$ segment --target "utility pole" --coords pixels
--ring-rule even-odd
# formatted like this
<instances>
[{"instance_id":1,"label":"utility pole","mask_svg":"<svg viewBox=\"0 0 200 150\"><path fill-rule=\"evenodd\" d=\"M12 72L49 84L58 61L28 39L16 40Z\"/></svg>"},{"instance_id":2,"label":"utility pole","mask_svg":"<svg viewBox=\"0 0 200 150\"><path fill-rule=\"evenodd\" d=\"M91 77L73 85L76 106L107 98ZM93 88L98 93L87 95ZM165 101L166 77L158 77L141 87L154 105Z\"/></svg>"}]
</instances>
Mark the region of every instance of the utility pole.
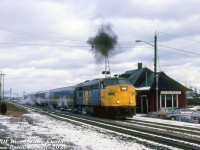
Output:
<instances>
[{"instance_id":1,"label":"utility pole","mask_svg":"<svg viewBox=\"0 0 200 150\"><path fill-rule=\"evenodd\" d=\"M0 105L2 101L2 72L1 70L0 79Z\"/></svg>"},{"instance_id":2,"label":"utility pole","mask_svg":"<svg viewBox=\"0 0 200 150\"><path fill-rule=\"evenodd\" d=\"M10 101L11 99L12 87L10 90Z\"/></svg>"},{"instance_id":3,"label":"utility pole","mask_svg":"<svg viewBox=\"0 0 200 150\"><path fill-rule=\"evenodd\" d=\"M158 81L157 66L157 34L155 31L154 40L154 78L155 92L155 96L154 97L156 105L156 112L158 112Z\"/></svg>"},{"instance_id":4,"label":"utility pole","mask_svg":"<svg viewBox=\"0 0 200 150\"><path fill-rule=\"evenodd\" d=\"M3 87L2 90L2 94L3 92L2 96L3 100L4 100L4 78L5 74L2 74L3 79L2 82Z\"/></svg>"},{"instance_id":5,"label":"utility pole","mask_svg":"<svg viewBox=\"0 0 200 150\"><path fill-rule=\"evenodd\" d=\"M0 103L1 103L3 99L4 101L4 75L6 75L2 73L2 72L1 70L0 77Z\"/></svg>"},{"instance_id":6,"label":"utility pole","mask_svg":"<svg viewBox=\"0 0 200 150\"><path fill-rule=\"evenodd\" d=\"M135 42L140 43L138 42L143 42L147 44L152 46L153 48L154 46L154 91L155 91L154 95L154 99L155 105L154 104L156 112L158 112L158 81L157 66L157 34L155 31L154 38L154 44L152 44L142 40L135 40Z\"/></svg>"},{"instance_id":7,"label":"utility pole","mask_svg":"<svg viewBox=\"0 0 200 150\"><path fill-rule=\"evenodd\" d=\"M2 115L6 114L7 110L7 106L4 100L4 75L6 74L2 74L2 70L1 72L0 77L0 111Z\"/></svg>"}]
</instances>

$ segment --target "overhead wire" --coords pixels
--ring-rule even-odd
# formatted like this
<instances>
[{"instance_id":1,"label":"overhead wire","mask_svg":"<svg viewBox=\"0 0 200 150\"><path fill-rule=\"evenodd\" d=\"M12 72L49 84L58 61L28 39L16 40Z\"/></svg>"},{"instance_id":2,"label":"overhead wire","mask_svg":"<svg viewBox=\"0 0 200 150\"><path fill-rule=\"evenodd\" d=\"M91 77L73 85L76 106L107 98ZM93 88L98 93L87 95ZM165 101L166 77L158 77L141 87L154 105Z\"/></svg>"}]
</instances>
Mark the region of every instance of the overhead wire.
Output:
<instances>
[{"instance_id":1,"label":"overhead wire","mask_svg":"<svg viewBox=\"0 0 200 150\"><path fill-rule=\"evenodd\" d=\"M159 46L171 49L185 53L191 54L194 56L188 55L184 55L181 53L170 52L166 50L162 50L160 51L164 51L169 53L172 53L178 55L189 57L196 57L193 55L199 56L200 54L200 53L188 51L178 48L176 48L160 44L159 45ZM157 32L163 34L170 36L186 40L190 41L197 42L199 43L200 41L188 38L181 36L168 33L160 31Z\"/></svg>"},{"instance_id":2,"label":"overhead wire","mask_svg":"<svg viewBox=\"0 0 200 150\"><path fill-rule=\"evenodd\" d=\"M48 44L34 43L0 43L0 44L5 45L24 45L31 46L29 45L34 46L57 46L72 47L92 47L88 45L89 46L83 45L72 45L58 44Z\"/></svg>"},{"instance_id":3,"label":"overhead wire","mask_svg":"<svg viewBox=\"0 0 200 150\"><path fill-rule=\"evenodd\" d=\"M165 32L159 31L157 32L160 33L165 34L170 36L179 38L191 41L195 42L199 42L200 44L200 41L188 38L181 36L170 34Z\"/></svg>"},{"instance_id":4,"label":"overhead wire","mask_svg":"<svg viewBox=\"0 0 200 150\"><path fill-rule=\"evenodd\" d=\"M185 53L189 53L195 55L200 55L200 53L192 52L180 49L171 47L169 46L158 44L156 45L167 48L177 50L175 51L180 51ZM185 56L189 56L187 55L183 55L180 53L171 52L166 50L162 50L160 51L165 51L169 53L180 55Z\"/></svg>"},{"instance_id":5,"label":"overhead wire","mask_svg":"<svg viewBox=\"0 0 200 150\"><path fill-rule=\"evenodd\" d=\"M200 53L197 53L184 50L176 48L171 47L169 46L158 44L160 46L172 49L183 52L192 54L196 55L200 55Z\"/></svg>"},{"instance_id":6,"label":"overhead wire","mask_svg":"<svg viewBox=\"0 0 200 150\"><path fill-rule=\"evenodd\" d=\"M52 37L35 34L18 30L13 29L1 26L0 25L0 30L1 30L17 34L42 39L54 41L60 41L67 40L64 42L67 42L71 44L75 44L76 45L59 44L50 44L32 43L20 43L8 42L0 43L0 44L5 45L21 45L44 46L55 46L72 47L91 47L87 45L86 41L81 41L68 39L62 38ZM131 42L119 42L120 44L116 47L121 48L131 48L135 47L135 43ZM174 48L169 46L158 44L160 46L172 49L179 51L196 55L200 55L200 53L192 52L176 48ZM157 32L160 33L165 34L167 35L184 39L197 42L200 42L200 41L194 40L187 38L175 35L160 31ZM177 53L171 52L167 51L170 53L179 54ZM144 46L143 48L145 48ZM147 46L146 48L148 48ZM164 51L163 49L162 51Z\"/></svg>"},{"instance_id":7,"label":"overhead wire","mask_svg":"<svg viewBox=\"0 0 200 150\"><path fill-rule=\"evenodd\" d=\"M36 38L47 40L59 42L63 41L66 42L76 44L87 44L86 41L81 41L69 39L63 38L54 37L41 35L31 33L22 31L9 28L1 26L0 25L0 30L6 31L9 32L16 34L23 35L23 36L27 36L31 37ZM130 45L135 45L135 43L131 42L117 42L122 45L127 45L132 46Z\"/></svg>"},{"instance_id":8,"label":"overhead wire","mask_svg":"<svg viewBox=\"0 0 200 150\"><path fill-rule=\"evenodd\" d=\"M70 47L85 48L91 48L91 46L86 44L85 45L81 45L71 44L73 45L65 44L51 44L35 43L13 43L9 42L5 43L7 42L3 42L1 43L0 41L0 45L12 45L27 46L35 46L50 47ZM123 49L121 48L126 49L130 49L136 47L134 46L124 46L118 45L114 48L119 49ZM150 48L152 47L137 46L137 48L143 48L141 49L146 48L144 49L149 48Z\"/></svg>"},{"instance_id":9,"label":"overhead wire","mask_svg":"<svg viewBox=\"0 0 200 150\"><path fill-rule=\"evenodd\" d=\"M159 49L157 50L165 52L178 55L186 57L190 57L197 58L197 56L185 55L181 53L177 53L165 50L161 49Z\"/></svg>"},{"instance_id":10,"label":"overhead wire","mask_svg":"<svg viewBox=\"0 0 200 150\"><path fill-rule=\"evenodd\" d=\"M22 31L9 28L1 26L0 25L0 30L1 30L9 32L20 35L36 38L41 39L48 40L56 42L67 42L67 44L72 44L74 45L58 44L44 44L38 43L40 44L36 43L37 44L31 43L20 43L8 42L0 43L0 44L9 45L27 45L44 46L58 46L75 47L89 47L86 41L70 40L72 39L61 38L45 36L31 33ZM121 48L130 48L134 47L135 43L131 42L118 42Z\"/></svg>"},{"instance_id":11,"label":"overhead wire","mask_svg":"<svg viewBox=\"0 0 200 150\"><path fill-rule=\"evenodd\" d=\"M42 39L53 41L61 42L62 41L75 43L79 44L77 43L85 43L85 41L81 41L68 39L55 37L45 36L31 33L18 30L12 29L6 27L0 26L0 30L1 30L17 34L31 37Z\"/></svg>"},{"instance_id":12,"label":"overhead wire","mask_svg":"<svg viewBox=\"0 0 200 150\"><path fill-rule=\"evenodd\" d=\"M200 53L192 52L181 49L176 48L160 44L156 44L159 46L171 49L178 51L185 52L183 53L188 53L194 55L200 55ZM175 37L183 39L192 41L196 42L200 42L200 41L194 40L187 38L179 36L173 35L174 34L170 34L163 32L158 32L161 33ZM189 57L196 57L194 56L185 55L178 53L172 52L165 50L158 49L160 50L158 51L162 51L178 55ZM159 54L158 57L158 61L160 70L161 70L160 65L159 58Z\"/></svg>"}]
</instances>

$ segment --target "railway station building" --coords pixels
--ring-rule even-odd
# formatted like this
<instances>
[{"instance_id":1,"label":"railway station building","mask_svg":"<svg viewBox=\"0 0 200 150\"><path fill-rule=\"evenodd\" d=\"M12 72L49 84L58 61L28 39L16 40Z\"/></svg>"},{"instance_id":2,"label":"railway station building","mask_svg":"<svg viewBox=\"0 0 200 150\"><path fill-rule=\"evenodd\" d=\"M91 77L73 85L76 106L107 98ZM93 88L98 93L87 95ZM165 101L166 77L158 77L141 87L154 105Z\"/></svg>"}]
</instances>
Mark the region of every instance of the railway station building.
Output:
<instances>
[{"instance_id":1,"label":"railway station building","mask_svg":"<svg viewBox=\"0 0 200 150\"><path fill-rule=\"evenodd\" d=\"M156 94L155 87L154 72L149 69L145 67L143 69L142 64L142 63L138 63L138 68L134 70L127 71L123 74L120 76L129 79L136 88L137 95L136 99L137 107L137 113L146 113L153 112L157 111L156 100L155 98ZM158 78L158 111L162 108L185 108L186 106L186 97L185 92L191 90L176 81L168 76L163 72L157 72Z\"/></svg>"}]
</instances>

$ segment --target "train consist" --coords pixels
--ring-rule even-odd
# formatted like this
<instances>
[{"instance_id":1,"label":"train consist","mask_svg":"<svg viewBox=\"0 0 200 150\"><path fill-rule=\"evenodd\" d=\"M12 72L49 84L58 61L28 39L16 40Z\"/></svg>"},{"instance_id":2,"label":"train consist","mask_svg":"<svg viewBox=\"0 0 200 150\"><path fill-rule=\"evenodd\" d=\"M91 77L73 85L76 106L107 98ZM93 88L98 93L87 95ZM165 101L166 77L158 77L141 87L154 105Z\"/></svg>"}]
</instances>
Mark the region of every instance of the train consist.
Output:
<instances>
[{"instance_id":1,"label":"train consist","mask_svg":"<svg viewBox=\"0 0 200 150\"><path fill-rule=\"evenodd\" d=\"M93 114L97 116L120 118L133 117L136 113L136 97L135 99L136 94L135 89L128 80L121 78L103 78L84 82L73 86L55 89L50 90L46 91L41 91L34 93L24 95L24 102L29 103L46 107L51 107L65 109L69 109L76 113L89 114Z\"/></svg>"}]
</instances>

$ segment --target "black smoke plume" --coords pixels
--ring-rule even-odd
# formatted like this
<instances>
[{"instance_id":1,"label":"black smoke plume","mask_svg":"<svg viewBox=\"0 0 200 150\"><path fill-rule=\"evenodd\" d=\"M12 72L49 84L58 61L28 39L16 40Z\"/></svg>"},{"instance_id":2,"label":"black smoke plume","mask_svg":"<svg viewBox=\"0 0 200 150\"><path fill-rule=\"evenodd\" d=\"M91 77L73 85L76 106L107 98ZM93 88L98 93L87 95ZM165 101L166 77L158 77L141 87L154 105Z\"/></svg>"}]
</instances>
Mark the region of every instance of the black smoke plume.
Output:
<instances>
[{"instance_id":1,"label":"black smoke plume","mask_svg":"<svg viewBox=\"0 0 200 150\"><path fill-rule=\"evenodd\" d=\"M101 27L99 28L97 33L95 37L90 37L87 42L90 46L91 44L91 49L95 56L97 62L101 61L104 57L108 58L112 53L114 50L117 43L117 37L116 35L112 30L110 25L101 25Z\"/></svg>"}]
</instances>

